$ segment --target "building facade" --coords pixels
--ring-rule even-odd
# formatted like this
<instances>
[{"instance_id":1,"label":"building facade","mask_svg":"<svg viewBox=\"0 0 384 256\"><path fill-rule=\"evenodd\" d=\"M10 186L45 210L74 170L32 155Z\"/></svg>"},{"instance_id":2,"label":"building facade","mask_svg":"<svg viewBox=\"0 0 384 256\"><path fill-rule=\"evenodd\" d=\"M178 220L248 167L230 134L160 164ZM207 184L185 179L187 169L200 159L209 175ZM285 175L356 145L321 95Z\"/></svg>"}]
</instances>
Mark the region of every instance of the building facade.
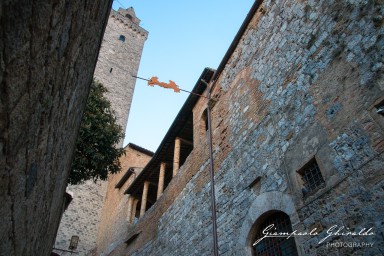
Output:
<instances>
[{"instance_id":1,"label":"building facade","mask_svg":"<svg viewBox=\"0 0 384 256\"><path fill-rule=\"evenodd\" d=\"M194 93L210 95L211 99L190 95L152 158L128 188L120 192L138 203L128 205L127 212L135 212L139 220L135 222L123 221L127 228L120 235L109 255L213 255L210 179L209 126L212 133L213 166L215 182L218 248L219 255L383 255L384 183L384 87L383 64L384 48L383 23L384 7L382 1L361 1L357 0L327 1L264 0L255 2L217 70L206 68L193 89ZM264 238L267 231L284 237ZM289 239L284 238L292 232L296 234Z\"/></svg>"},{"instance_id":2,"label":"building facade","mask_svg":"<svg viewBox=\"0 0 384 256\"><path fill-rule=\"evenodd\" d=\"M125 10L121 8L117 11L111 10L100 51L94 74L95 79L101 82L108 90L105 96L111 102L111 106L115 113L118 123L125 132L135 85L135 79L138 69L144 45L148 35L147 31L140 27L140 21L136 16L132 7ZM79 242L76 251L83 255L93 255L96 250L96 244L97 232L101 217L101 212L107 187L107 182L99 181L95 183L91 180L79 185L68 185L67 190L73 196L73 200L63 215L57 235L55 245L55 252L61 255L71 254L68 252L64 252L59 250L68 250L70 242L72 236L79 236ZM118 146L122 147L122 140Z\"/></svg>"},{"instance_id":3,"label":"building facade","mask_svg":"<svg viewBox=\"0 0 384 256\"><path fill-rule=\"evenodd\" d=\"M123 235L131 223L137 222L136 213L131 210L133 205L138 203L135 201L129 195L123 194L133 181L141 172L153 155L153 152L149 151L131 143L129 143L125 148L125 154L120 159L122 170L121 172L110 176L108 180L107 192L105 197L106 199L102 209L100 222L97 237L97 251L96 255L106 255L113 250L115 246L123 242Z\"/></svg>"}]
</instances>

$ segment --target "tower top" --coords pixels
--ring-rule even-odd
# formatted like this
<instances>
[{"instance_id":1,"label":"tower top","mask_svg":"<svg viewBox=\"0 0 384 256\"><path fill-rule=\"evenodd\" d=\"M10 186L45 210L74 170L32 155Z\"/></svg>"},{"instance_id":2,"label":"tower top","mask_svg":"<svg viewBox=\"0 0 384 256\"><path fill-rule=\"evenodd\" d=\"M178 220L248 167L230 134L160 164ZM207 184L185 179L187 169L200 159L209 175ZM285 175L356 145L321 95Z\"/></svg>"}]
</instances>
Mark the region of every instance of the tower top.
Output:
<instances>
[{"instance_id":1,"label":"tower top","mask_svg":"<svg viewBox=\"0 0 384 256\"><path fill-rule=\"evenodd\" d=\"M119 8L118 11L111 9L110 17L122 23L126 26L127 26L131 29L137 33L141 35L146 39L148 35L148 31L147 31L141 27L140 26L141 19L137 18L134 10L133 7L131 7L126 9L122 8Z\"/></svg>"},{"instance_id":2,"label":"tower top","mask_svg":"<svg viewBox=\"0 0 384 256\"><path fill-rule=\"evenodd\" d=\"M135 12L133 7L129 7L128 9L119 8L117 12L125 17L129 19L134 23L138 25L139 25L141 20L136 17Z\"/></svg>"}]
</instances>

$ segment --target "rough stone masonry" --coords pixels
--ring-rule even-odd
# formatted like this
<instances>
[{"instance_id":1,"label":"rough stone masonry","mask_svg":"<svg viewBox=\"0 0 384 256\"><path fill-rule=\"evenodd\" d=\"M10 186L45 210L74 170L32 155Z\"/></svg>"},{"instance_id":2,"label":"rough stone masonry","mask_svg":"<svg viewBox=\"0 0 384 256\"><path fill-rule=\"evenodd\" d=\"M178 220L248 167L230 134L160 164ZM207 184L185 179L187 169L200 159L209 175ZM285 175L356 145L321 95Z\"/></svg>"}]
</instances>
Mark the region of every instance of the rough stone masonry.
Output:
<instances>
[{"instance_id":1,"label":"rough stone masonry","mask_svg":"<svg viewBox=\"0 0 384 256\"><path fill-rule=\"evenodd\" d=\"M71 1L67 0L31 1L8 0L0 2L0 176L0 218L0 255L50 255L63 208L63 198L73 155L75 140L92 79L103 34L112 1Z\"/></svg>"},{"instance_id":2,"label":"rough stone masonry","mask_svg":"<svg viewBox=\"0 0 384 256\"><path fill-rule=\"evenodd\" d=\"M316 228L318 235L295 236L293 246L299 255L383 255L384 179L384 76L383 72L384 42L384 2L380 0L275 0L257 1L210 83L213 98L217 100L212 109L212 122L219 250L219 255L255 255L263 249L254 244L261 227L269 217L277 213L287 216L293 230L310 231ZM125 243L121 243L110 255L212 255L213 247L211 231L209 167L206 135L201 133L201 121L207 105L206 99L202 99L193 107L194 131L194 148L162 195L136 224L131 225L125 236ZM335 225L354 231L373 229L372 235L335 235L320 243L327 235L327 230ZM320 185L311 191L304 184L304 174L309 172L318 175L317 181ZM369 247L349 246L358 243L374 243ZM313 164L316 168L308 169Z\"/></svg>"},{"instance_id":3,"label":"rough stone masonry","mask_svg":"<svg viewBox=\"0 0 384 256\"><path fill-rule=\"evenodd\" d=\"M106 94L107 99L111 102L111 106L115 113L117 122L121 126L123 131L125 131L130 110L135 84L135 80L132 75L136 76L138 71L140 61L143 48L148 35L147 31L140 27L140 19L137 18L133 8L124 9L120 7L118 11L111 10L105 31L96 66L94 75L96 80L100 81L108 90ZM55 244L55 248L67 250L69 246L71 237L75 235L79 236L78 246L76 251L85 255L89 254L96 250L96 239L98 231L104 199L107 191L107 181L98 181L96 184L92 179L82 184L68 186L67 190L72 193L73 199L64 214L59 227ZM123 140L117 146L122 147Z\"/></svg>"}]
</instances>

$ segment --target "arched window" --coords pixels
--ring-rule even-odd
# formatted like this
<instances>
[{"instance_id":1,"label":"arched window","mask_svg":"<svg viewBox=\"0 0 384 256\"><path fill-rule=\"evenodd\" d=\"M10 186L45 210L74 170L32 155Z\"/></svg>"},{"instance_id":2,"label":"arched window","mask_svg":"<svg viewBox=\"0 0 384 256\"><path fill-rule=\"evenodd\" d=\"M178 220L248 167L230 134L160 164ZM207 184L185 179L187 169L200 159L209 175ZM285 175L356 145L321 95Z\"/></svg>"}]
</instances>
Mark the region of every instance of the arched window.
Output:
<instances>
[{"instance_id":1,"label":"arched window","mask_svg":"<svg viewBox=\"0 0 384 256\"><path fill-rule=\"evenodd\" d=\"M121 35L120 34L119 39L120 41L125 42L125 36Z\"/></svg>"},{"instance_id":2,"label":"arched window","mask_svg":"<svg viewBox=\"0 0 384 256\"><path fill-rule=\"evenodd\" d=\"M201 117L200 122L200 132L201 136L205 136L205 135L208 130L208 116L207 109L205 109Z\"/></svg>"},{"instance_id":3,"label":"arched window","mask_svg":"<svg viewBox=\"0 0 384 256\"><path fill-rule=\"evenodd\" d=\"M256 235L253 241L253 255L258 256L267 256L271 255L278 256L294 256L298 255L295 242L293 237L287 238L287 236L283 237L272 237L262 238L266 236L263 232L268 226L269 228L267 232L272 233L291 233L292 229L291 222L288 215L283 212L279 211L271 214L267 216L265 220L264 220L256 226ZM273 225L273 227L270 226Z\"/></svg>"}]
</instances>

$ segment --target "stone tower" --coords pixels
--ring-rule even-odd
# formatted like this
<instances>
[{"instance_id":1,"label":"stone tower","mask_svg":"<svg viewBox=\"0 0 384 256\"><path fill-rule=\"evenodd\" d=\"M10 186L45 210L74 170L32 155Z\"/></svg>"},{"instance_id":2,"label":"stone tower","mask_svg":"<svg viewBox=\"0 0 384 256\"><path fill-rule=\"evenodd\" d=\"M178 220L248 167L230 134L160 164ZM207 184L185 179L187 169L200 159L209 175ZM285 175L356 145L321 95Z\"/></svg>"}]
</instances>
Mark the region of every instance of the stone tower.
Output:
<instances>
[{"instance_id":1,"label":"stone tower","mask_svg":"<svg viewBox=\"0 0 384 256\"><path fill-rule=\"evenodd\" d=\"M135 79L132 75L136 76L138 69L144 44L147 38L148 32L140 27L140 20L136 17L133 7L126 9L121 8L117 11L111 10L108 22L103 39L94 75L95 79L101 82L108 90L106 96L110 101L118 121L124 132L126 127L135 85ZM70 240L72 236L76 235L80 238L76 252L77 251L82 255L92 254L95 248L97 231L100 220L102 207L106 190L106 182L98 182L88 181L84 184L73 186L68 186L67 190L73 197L72 201L62 218L56 239L55 248L68 250ZM65 255L62 251L55 250L55 252ZM118 146L122 146L123 140Z\"/></svg>"},{"instance_id":2,"label":"stone tower","mask_svg":"<svg viewBox=\"0 0 384 256\"><path fill-rule=\"evenodd\" d=\"M128 119L135 83L135 79L132 75L136 76L138 69L145 40L147 39L148 32L139 26L141 20L136 17L133 7L126 9L121 8L117 11L112 10L104 36L102 45L100 50L98 62L95 71L95 78L105 85L109 91L106 95L112 104L112 108L114 109L119 123L125 132Z\"/></svg>"}]
</instances>

